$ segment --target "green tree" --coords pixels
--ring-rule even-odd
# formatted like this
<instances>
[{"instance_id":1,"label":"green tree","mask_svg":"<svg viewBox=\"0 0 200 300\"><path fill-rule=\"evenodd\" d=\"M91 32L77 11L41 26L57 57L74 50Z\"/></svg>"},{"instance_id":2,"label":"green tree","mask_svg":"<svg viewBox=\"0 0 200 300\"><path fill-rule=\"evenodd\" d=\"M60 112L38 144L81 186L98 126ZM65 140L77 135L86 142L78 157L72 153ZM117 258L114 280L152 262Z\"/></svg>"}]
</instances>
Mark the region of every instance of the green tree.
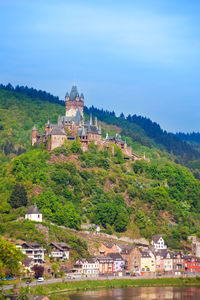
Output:
<instances>
[{"instance_id":1,"label":"green tree","mask_svg":"<svg viewBox=\"0 0 200 300\"><path fill-rule=\"evenodd\" d=\"M123 232L126 231L129 220L128 216L124 212L120 212L117 216L114 224L115 231L119 232Z\"/></svg>"},{"instance_id":2,"label":"green tree","mask_svg":"<svg viewBox=\"0 0 200 300\"><path fill-rule=\"evenodd\" d=\"M19 274L20 268L20 262L23 258L24 256L20 250L16 249L15 245L14 245L0 237L0 278L4 278L6 275L10 275L15 276Z\"/></svg>"},{"instance_id":3,"label":"green tree","mask_svg":"<svg viewBox=\"0 0 200 300\"><path fill-rule=\"evenodd\" d=\"M14 187L13 191L9 200L9 202L12 208L17 208L22 206L26 206L27 204L27 193L25 187L21 184L17 183Z\"/></svg>"}]
</instances>

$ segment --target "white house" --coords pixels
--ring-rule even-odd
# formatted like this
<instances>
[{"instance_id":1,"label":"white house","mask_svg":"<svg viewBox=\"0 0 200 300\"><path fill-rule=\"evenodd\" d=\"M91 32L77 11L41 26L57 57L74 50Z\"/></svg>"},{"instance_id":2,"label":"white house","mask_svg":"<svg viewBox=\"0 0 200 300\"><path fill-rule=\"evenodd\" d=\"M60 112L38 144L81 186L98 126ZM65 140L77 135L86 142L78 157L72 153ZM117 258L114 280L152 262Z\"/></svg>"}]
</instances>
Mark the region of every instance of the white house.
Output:
<instances>
[{"instance_id":1,"label":"white house","mask_svg":"<svg viewBox=\"0 0 200 300\"><path fill-rule=\"evenodd\" d=\"M27 211L26 210L25 219L27 219L33 221L42 222L42 214L38 208L36 204L33 204L35 205L29 207Z\"/></svg>"},{"instance_id":2,"label":"white house","mask_svg":"<svg viewBox=\"0 0 200 300\"><path fill-rule=\"evenodd\" d=\"M29 258L33 259L33 264L43 264L44 262L44 253L45 249L40 245L36 242L28 243L30 242L24 242L20 245L16 245L17 248L21 250L23 254L27 255Z\"/></svg>"},{"instance_id":3,"label":"white house","mask_svg":"<svg viewBox=\"0 0 200 300\"><path fill-rule=\"evenodd\" d=\"M162 239L162 236L158 235L154 235L153 237L152 235L152 239L151 243L155 250L160 250L167 249L167 245L166 247L163 237Z\"/></svg>"},{"instance_id":4,"label":"white house","mask_svg":"<svg viewBox=\"0 0 200 300\"><path fill-rule=\"evenodd\" d=\"M75 263L73 271L76 273L82 274L88 277L96 277L98 275L99 271L99 261L95 258L80 258L82 259L77 259Z\"/></svg>"},{"instance_id":5,"label":"white house","mask_svg":"<svg viewBox=\"0 0 200 300\"><path fill-rule=\"evenodd\" d=\"M51 254L50 252L49 256L54 258L65 259L69 260L69 254L70 246L65 243L54 243L52 241L49 245L51 249Z\"/></svg>"}]
</instances>

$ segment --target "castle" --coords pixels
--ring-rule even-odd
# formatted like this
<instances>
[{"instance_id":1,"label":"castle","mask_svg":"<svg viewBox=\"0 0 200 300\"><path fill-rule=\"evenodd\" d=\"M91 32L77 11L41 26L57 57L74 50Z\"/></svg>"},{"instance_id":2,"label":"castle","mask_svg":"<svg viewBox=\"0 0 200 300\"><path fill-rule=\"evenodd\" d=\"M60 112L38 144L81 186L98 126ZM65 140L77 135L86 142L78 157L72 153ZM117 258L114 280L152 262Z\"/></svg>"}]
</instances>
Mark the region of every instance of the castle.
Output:
<instances>
[{"instance_id":1,"label":"castle","mask_svg":"<svg viewBox=\"0 0 200 300\"><path fill-rule=\"evenodd\" d=\"M71 90L70 94L66 93L65 100L65 116L58 117L58 123L55 125L50 123L49 118L45 125L45 129L43 135L39 135L36 127L34 126L32 130L32 146L35 144L40 145L43 141L48 150L52 150L58 147L61 147L65 141L70 140L75 140L78 135L84 152L88 149L88 144L92 141L101 148L105 147L110 148L111 144L115 144L119 146L126 157L128 158L132 156L132 148L127 146L126 141L122 141L120 135L116 133L116 137L109 137L107 134L105 139L102 139L102 134L101 125L98 124L97 118L93 119L91 115L89 121L85 122L83 111L84 103L84 96L81 92L80 97L76 86L74 85Z\"/></svg>"}]
</instances>

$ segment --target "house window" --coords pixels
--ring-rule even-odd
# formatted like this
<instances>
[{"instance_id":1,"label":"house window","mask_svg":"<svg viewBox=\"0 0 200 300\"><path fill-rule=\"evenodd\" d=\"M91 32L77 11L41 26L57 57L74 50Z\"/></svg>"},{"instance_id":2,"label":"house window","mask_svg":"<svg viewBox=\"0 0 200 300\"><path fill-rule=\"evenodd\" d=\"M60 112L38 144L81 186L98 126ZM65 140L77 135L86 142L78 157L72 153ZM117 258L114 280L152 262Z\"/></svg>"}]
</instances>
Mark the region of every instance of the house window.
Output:
<instances>
[{"instance_id":1,"label":"house window","mask_svg":"<svg viewBox=\"0 0 200 300\"><path fill-rule=\"evenodd\" d=\"M38 215L38 218L40 218L40 215Z\"/></svg>"}]
</instances>

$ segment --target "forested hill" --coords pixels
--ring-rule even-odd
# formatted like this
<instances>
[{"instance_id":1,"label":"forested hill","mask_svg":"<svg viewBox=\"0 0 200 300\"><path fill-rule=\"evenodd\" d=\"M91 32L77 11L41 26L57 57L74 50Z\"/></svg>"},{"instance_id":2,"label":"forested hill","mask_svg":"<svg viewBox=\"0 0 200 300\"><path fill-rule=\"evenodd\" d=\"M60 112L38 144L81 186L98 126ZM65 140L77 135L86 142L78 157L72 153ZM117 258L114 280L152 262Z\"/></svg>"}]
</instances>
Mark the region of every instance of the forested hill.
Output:
<instances>
[{"instance_id":1,"label":"forested hill","mask_svg":"<svg viewBox=\"0 0 200 300\"><path fill-rule=\"evenodd\" d=\"M153 141L161 150L165 150L170 153L172 153L180 159L176 161L183 164L191 160L200 158L200 152L196 150L190 145L183 140L176 136L161 129L160 125L152 121L148 118L140 116L134 115L129 115L126 119L123 114L118 118L116 118L113 112L108 112L92 107L90 108L85 108L85 112L89 114L90 113L97 116L99 120L101 120L109 124L113 124L119 126L123 129L122 133L126 136L130 136L134 140L148 147L152 147L154 144L149 140ZM132 129L132 124L136 125L145 132L145 135L151 140L144 139L140 133Z\"/></svg>"},{"instance_id":2,"label":"forested hill","mask_svg":"<svg viewBox=\"0 0 200 300\"><path fill-rule=\"evenodd\" d=\"M10 84L5 86L0 84L0 108L1 112L0 119L0 161L5 160L7 155L17 155L27 150L30 146L30 142L31 128L35 122L40 132L44 131L44 123L49 116L52 123L56 123L58 115L64 114L64 101L44 91L34 89L22 86L16 86L15 88ZM115 113L92 107L89 108L85 107L84 110L86 117L91 113L101 121L111 126L117 126L122 136L127 138L129 144L133 147L135 152L139 154L150 153L150 149L156 148L170 153L172 159L179 163L186 164L188 161L200 159L200 152L184 141L182 141L179 137L162 130L159 125L147 118L130 114L126 119L122 113L120 117L116 117ZM115 133L114 127L105 126L110 133Z\"/></svg>"},{"instance_id":3,"label":"forested hill","mask_svg":"<svg viewBox=\"0 0 200 300\"><path fill-rule=\"evenodd\" d=\"M196 147L199 147L200 145L200 132L185 133L179 132L180 133L176 133L176 137L177 137L183 141L187 142L191 144Z\"/></svg>"},{"instance_id":4,"label":"forested hill","mask_svg":"<svg viewBox=\"0 0 200 300\"><path fill-rule=\"evenodd\" d=\"M85 115L87 119L91 112L101 121L104 136L107 130L110 134L121 133L122 137L127 139L127 143L133 147L133 151L140 154L145 153L151 158L150 162L143 160L134 162L125 160L120 149L115 145L113 151L106 149L101 150L92 143L88 152L82 153L80 141L69 141L61 148L57 148L50 152L41 147L31 147L30 139L33 123L37 126L40 133L44 130L44 124L49 116L51 123L56 123L58 116L65 113L64 102L45 92L32 89L19 87L15 89L10 86L0 88L0 159L1 163L0 172L0 233L8 238L14 238L31 241L39 239L38 233L32 236L28 222L19 223L18 219L23 216L27 206L36 202L46 221L80 230L82 224L89 222L101 224L101 228L107 232L136 238L143 237L150 239L153 234L161 233L165 235L168 245L175 249L179 249L183 247L182 241L192 234L200 235L200 226L199 222L200 210L200 181L186 168L173 162L185 162L192 158L199 158L200 153L191 146L161 129L159 125L146 118L136 116L116 117L115 113L92 108L85 107Z\"/></svg>"}]
</instances>

